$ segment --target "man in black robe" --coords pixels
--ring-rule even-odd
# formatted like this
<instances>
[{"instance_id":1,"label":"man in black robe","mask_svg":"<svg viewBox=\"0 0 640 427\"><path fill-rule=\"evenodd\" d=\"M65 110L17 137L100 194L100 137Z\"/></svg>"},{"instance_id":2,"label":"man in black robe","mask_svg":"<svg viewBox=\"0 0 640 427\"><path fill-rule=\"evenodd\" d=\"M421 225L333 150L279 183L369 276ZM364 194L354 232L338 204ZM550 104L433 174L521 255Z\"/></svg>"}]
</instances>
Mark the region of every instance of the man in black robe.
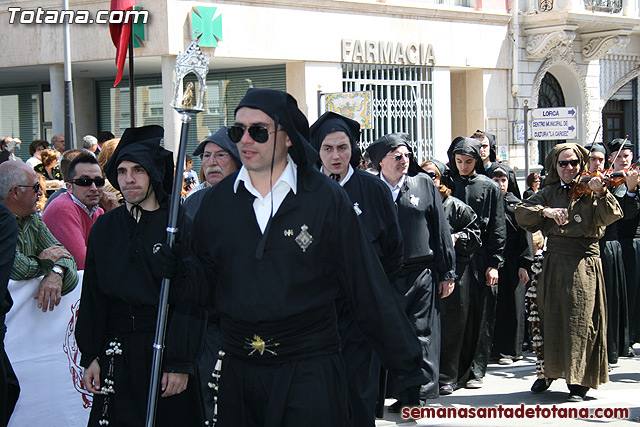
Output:
<instances>
[{"instance_id":1,"label":"man in black robe","mask_svg":"<svg viewBox=\"0 0 640 427\"><path fill-rule=\"evenodd\" d=\"M484 171L481 172L491 179L494 170L499 166L508 172L508 191L512 193L516 198L521 199L521 193L517 183L515 172L507 165L497 161L497 144L495 135L481 130L477 130L471 137L481 142L480 153Z\"/></svg>"},{"instance_id":2,"label":"man in black robe","mask_svg":"<svg viewBox=\"0 0 640 427\"><path fill-rule=\"evenodd\" d=\"M358 168L361 157L361 152L357 144L360 138L360 126L358 122L333 112L325 112L310 128L312 145L320 154L321 172L336 180L346 191L353 205L353 209L361 222L372 244L390 282L394 280L402 265L402 238L395 207L390 192L383 182L373 175ZM353 418L360 426L373 426L375 422L374 414L379 383L380 363L366 339L359 329L349 309L347 300L342 298L336 302L342 355L345 361L345 369Z\"/></svg>"},{"instance_id":3,"label":"man in black robe","mask_svg":"<svg viewBox=\"0 0 640 427\"><path fill-rule=\"evenodd\" d=\"M17 379L4 348L4 338L6 331L5 318L13 303L7 287L14 261L18 230L15 217L3 203L4 191L9 191L4 180L0 177L0 426L6 426L12 414L19 395L20 388Z\"/></svg>"},{"instance_id":4,"label":"man in black robe","mask_svg":"<svg viewBox=\"0 0 640 427\"><path fill-rule=\"evenodd\" d=\"M524 338L525 312L525 299L526 287L529 280L529 272L533 261L533 241L530 233L518 226L515 217L515 206L522 201L508 190L508 171L501 166L493 170L492 178L500 187L504 198L506 235L507 236L504 253L504 263L499 272L498 292L496 307L494 338L494 351L500 365L511 365L513 361L522 359L522 349Z\"/></svg>"},{"instance_id":5,"label":"man in black robe","mask_svg":"<svg viewBox=\"0 0 640 427\"><path fill-rule=\"evenodd\" d=\"M92 228L88 242L84 278L76 331L76 339L82 355L81 364L85 369L83 381L88 391L95 393L89 421L90 426L102 425L107 421L110 426L145 425L161 279L153 268L152 253L154 244L165 239L168 220L168 193L172 191L173 154L159 146L164 132L158 125L139 128L126 129L111 159L105 166L105 172L110 182L123 194L127 203L101 216ZM170 307L166 343L155 426L200 426L202 422L200 397L197 392L197 381L191 381L188 376L195 374L195 359L199 344L200 325L180 305Z\"/></svg>"},{"instance_id":6,"label":"man in black robe","mask_svg":"<svg viewBox=\"0 0 640 427\"><path fill-rule=\"evenodd\" d=\"M192 229L193 220L200 207L203 198L208 190L227 176L237 171L242 165L236 145L228 138L228 130L227 126L222 126L218 131L204 139L193 152L193 156L201 156L205 180L188 194L182 205L180 214L179 237L180 242L190 242L189 234ZM220 317L215 308L209 307L202 313L204 324L204 341L202 350L199 355L197 364L204 409L205 419L210 422L213 418L215 393L211 385L212 377L221 346Z\"/></svg>"},{"instance_id":7,"label":"man in black robe","mask_svg":"<svg viewBox=\"0 0 640 427\"><path fill-rule=\"evenodd\" d=\"M401 304L412 323L422 345L423 355L423 369L427 372L428 383L421 387L420 396L421 400L439 397L440 323L439 299L447 297L453 291L455 280L455 255L449 227L438 190L429 176L422 171L415 161L409 144L409 135L405 133L392 133L377 140L367 148L373 166L380 171L380 178L390 189L395 200L398 211L398 217L403 237L403 264L401 272L393 283ZM399 403L394 403L390 408L390 412L397 411L406 403L399 399ZM392 376L390 382L394 383L397 379Z\"/></svg>"},{"instance_id":8,"label":"man in black robe","mask_svg":"<svg viewBox=\"0 0 640 427\"><path fill-rule=\"evenodd\" d=\"M638 168L632 168L634 147L628 140L617 138L607 144L610 154L608 159L615 173L626 173L625 184L610 189L623 210L624 217L608 226L600 242L601 254L607 301L607 350L609 363L616 363L618 357L631 357L635 356L632 346L636 342L640 342L640 275L638 270L640 263L640 218L639 214L640 192L638 188Z\"/></svg>"},{"instance_id":9,"label":"man in black robe","mask_svg":"<svg viewBox=\"0 0 640 427\"><path fill-rule=\"evenodd\" d=\"M489 359L493 340L496 300L499 275L498 270L502 266L506 235L504 205L501 192L496 183L483 174L484 169L480 154L480 142L473 138L457 137L452 143L448 151L452 177L455 187L453 195L469 205L477 215L477 223L481 231L482 247L471 256L474 269L474 282L471 286L471 306L461 356L459 373L462 384L468 388L481 388Z\"/></svg>"},{"instance_id":10,"label":"man in black robe","mask_svg":"<svg viewBox=\"0 0 640 427\"><path fill-rule=\"evenodd\" d=\"M480 230L476 222L477 216L471 207L455 197L451 196L454 186L450 176L450 170L445 164L435 159L423 163L421 167L431 178L438 189L442 199L444 211L449 224L456 254L456 281L454 290L451 295L440 302L442 332L441 337L440 372L439 378L440 388L440 395L449 395L454 392L459 381L459 368L464 334L468 318L470 306L470 288L474 272L470 256L481 247Z\"/></svg>"},{"instance_id":11,"label":"man in black robe","mask_svg":"<svg viewBox=\"0 0 640 427\"><path fill-rule=\"evenodd\" d=\"M213 301L221 317L222 354L216 426L351 426L348 414L347 390L338 334L335 301L341 293L345 294L354 318L384 364L400 379L396 391L417 396L417 387L425 381L420 362L420 346L406 318L399 307L387 303L395 297L375 253L345 191L314 167L318 154L309 143L309 124L291 95L276 90L251 88L235 110L235 124L229 127L229 137L238 145L243 167L207 191L194 221L188 256L185 263L182 295L191 294L200 301Z\"/></svg>"}]
</instances>

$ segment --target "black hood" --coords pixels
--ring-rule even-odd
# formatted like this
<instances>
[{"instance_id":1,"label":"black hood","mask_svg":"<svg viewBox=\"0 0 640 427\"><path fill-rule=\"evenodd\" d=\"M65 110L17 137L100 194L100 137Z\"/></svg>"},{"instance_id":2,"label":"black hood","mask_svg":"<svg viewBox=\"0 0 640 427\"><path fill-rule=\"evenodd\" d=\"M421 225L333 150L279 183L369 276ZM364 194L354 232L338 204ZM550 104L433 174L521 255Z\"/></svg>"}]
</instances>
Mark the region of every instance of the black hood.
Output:
<instances>
[{"instance_id":1,"label":"black hood","mask_svg":"<svg viewBox=\"0 0 640 427\"><path fill-rule=\"evenodd\" d=\"M451 176L458 176L460 175L455 162L455 154L467 155L476 159L476 165L475 169L477 173L484 174L484 169L480 154L481 142L473 138L461 137L456 137L452 142L447 152L451 171Z\"/></svg>"},{"instance_id":2,"label":"black hood","mask_svg":"<svg viewBox=\"0 0 640 427\"><path fill-rule=\"evenodd\" d=\"M451 171L449 167L441 161L435 159L431 159L426 162L432 163L437 169L440 174L440 182L447 187L453 191L455 189L455 185L451 178Z\"/></svg>"},{"instance_id":3,"label":"black hood","mask_svg":"<svg viewBox=\"0 0 640 427\"><path fill-rule=\"evenodd\" d=\"M417 163L413 154L413 151L409 143L410 139L409 134L399 132L389 134L382 137L373 142L366 150L369 155L371 162L371 166L380 172L380 161L390 152L401 146L405 146L412 155L409 165L408 175L413 176L420 172L424 172Z\"/></svg>"},{"instance_id":4,"label":"black hood","mask_svg":"<svg viewBox=\"0 0 640 427\"><path fill-rule=\"evenodd\" d=\"M326 112L310 127L311 139L311 145L319 152L324 138L330 133L338 131L345 133L348 137L350 141L352 151L350 161L351 167L357 168L360 164L362 154L358 144L360 140L360 124L356 121L341 115L334 112Z\"/></svg>"},{"instance_id":5,"label":"black hood","mask_svg":"<svg viewBox=\"0 0 640 427\"><path fill-rule=\"evenodd\" d=\"M298 107L297 102L291 95L285 92L271 89L250 88L240 102L235 112L242 108L248 108L260 110L273 119L276 125L276 130L280 126L285 129L292 144L288 151L291 157L299 168L299 174L312 169L318 158L318 154L309 143L310 135L308 121Z\"/></svg>"},{"instance_id":6,"label":"black hood","mask_svg":"<svg viewBox=\"0 0 640 427\"><path fill-rule=\"evenodd\" d=\"M621 138L617 138L608 143L607 146L608 148L610 153L612 153L620 150L623 149L633 150L633 145L628 139L626 140Z\"/></svg>"},{"instance_id":7,"label":"black hood","mask_svg":"<svg viewBox=\"0 0 640 427\"><path fill-rule=\"evenodd\" d=\"M236 144L231 141L228 136L228 129L226 126L222 126L216 133L205 138L197 147L192 154L194 156L199 156L203 153L206 146L209 142L214 143L231 155L239 169L242 165L242 164Z\"/></svg>"},{"instance_id":8,"label":"black hood","mask_svg":"<svg viewBox=\"0 0 640 427\"><path fill-rule=\"evenodd\" d=\"M490 148L489 157L490 161L492 162L496 162L497 156L497 144L496 135L486 132L487 131L476 130L476 134L481 134L486 136L488 140Z\"/></svg>"},{"instance_id":9,"label":"black hood","mask_svg":"<svg viewBox=\"0 0 640 427\"><path fill-rule=\"evenodd\" d=\"M117 169L122 161L129 161L139 164L144 168L148 175L156 197L159 203L163 202L172 190L174 163L172 153L160 146L160 142L163 138L164 132L162 127L155 125L126 129L122 136L112 157L104 166L105 173L109 181L116 189L120 190L117 173Z\"/></svg>"}]
</instances>

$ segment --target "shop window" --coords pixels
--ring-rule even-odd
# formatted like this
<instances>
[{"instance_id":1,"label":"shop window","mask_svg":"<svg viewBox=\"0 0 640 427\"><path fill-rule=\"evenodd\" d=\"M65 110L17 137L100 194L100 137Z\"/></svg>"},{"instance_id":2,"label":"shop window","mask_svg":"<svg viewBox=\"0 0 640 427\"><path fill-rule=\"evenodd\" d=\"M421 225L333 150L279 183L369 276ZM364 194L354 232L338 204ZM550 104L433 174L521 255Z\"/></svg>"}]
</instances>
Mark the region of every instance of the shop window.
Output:
<instances>
[{"instance_id":1,"label":"shop window","mask_svg":"<svg viewBox=\"0 0 640 427\"><path fill-rule=\"evenodd\" d=\"M385 134L396 132L407 132L412 139L412 148L419 162L432 158L434 154L433 127L433 103L432 68L421 66L405 66L366 64L350 64L343 64L343 91L347 92L358 91L373 91L373 106L372 129L364 129L362 133L362 148L366 148L371 143Z\"/></svg>"},{"instance_id":2,"label":"shop window","mask_svg":"<svg viewBox=\"0 0 640 427\"><path fill-rule=\"evenodd\" d=\"M32 86L25 86L0 88L0 137L10 136L19 138L22 142L20 146L16 148L15 154L25 161L31 157L29 153L29 146L32 141L41 137L40 100L40 87L36 85Z\"/></svg>"}]
</instances>

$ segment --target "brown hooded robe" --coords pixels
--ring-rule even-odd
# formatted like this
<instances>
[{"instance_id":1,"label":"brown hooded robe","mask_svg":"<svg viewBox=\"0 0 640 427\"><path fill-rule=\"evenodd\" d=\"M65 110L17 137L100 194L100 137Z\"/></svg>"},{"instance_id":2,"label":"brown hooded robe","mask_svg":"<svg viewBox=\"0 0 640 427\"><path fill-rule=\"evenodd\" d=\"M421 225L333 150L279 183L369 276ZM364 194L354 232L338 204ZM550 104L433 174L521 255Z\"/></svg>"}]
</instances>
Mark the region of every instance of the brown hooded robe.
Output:
<instances>
[{"instance_id":1,"label":"brown hooded robe","mask_svg":"<svg viewBox=\"0 0 640 427\"><path fill-rule=\"evenodd\" d=\"M541 328L544 339L544 373L547 378L565 378L567 383L595 388L608 381L606 342L606 302L603 273L600 257L598 241L604 234L605 227L622 217L622 211L614 196L607 190L603 197L597 198L593 192L572 200L563 186L557 171L557 163L560 152L571 148L580 160L581 171L586 169L589 156L588 151L580 145L569 143L555 145L545 160L545 167L549 174L544 188L516 207L515 214L520 226L531 233L540 230L548 237L547 248L538 287L538 301ZM568 222L560 227L553 220L542 216L542 210L546 207L569 209Z\"/></svg>"}]
</instances>

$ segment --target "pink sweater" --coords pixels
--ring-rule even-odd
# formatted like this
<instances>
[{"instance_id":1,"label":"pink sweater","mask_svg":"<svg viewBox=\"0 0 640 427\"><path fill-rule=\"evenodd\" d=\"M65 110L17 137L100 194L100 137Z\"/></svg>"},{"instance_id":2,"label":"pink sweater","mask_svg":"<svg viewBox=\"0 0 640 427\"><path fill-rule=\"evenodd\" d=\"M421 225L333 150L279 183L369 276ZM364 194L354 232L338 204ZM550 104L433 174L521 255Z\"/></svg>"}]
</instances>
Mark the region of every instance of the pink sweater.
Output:
<instances>
[{"instance_id":1,"label":"pink sweater","mask_svg":"<svg viewBox=\"0 0 640 427\"><path fill-rule=\"evenodd\" d=\"M84 270L86 254L87 244L91 227L100 215L104 213L103 208L98 208L91 217L79 206L73 202L69 193L67 192L55 198L44 211L42 215L43 220L51 232L71 254L75 258L78 270Z\"/></svg>"}]
</instances>

